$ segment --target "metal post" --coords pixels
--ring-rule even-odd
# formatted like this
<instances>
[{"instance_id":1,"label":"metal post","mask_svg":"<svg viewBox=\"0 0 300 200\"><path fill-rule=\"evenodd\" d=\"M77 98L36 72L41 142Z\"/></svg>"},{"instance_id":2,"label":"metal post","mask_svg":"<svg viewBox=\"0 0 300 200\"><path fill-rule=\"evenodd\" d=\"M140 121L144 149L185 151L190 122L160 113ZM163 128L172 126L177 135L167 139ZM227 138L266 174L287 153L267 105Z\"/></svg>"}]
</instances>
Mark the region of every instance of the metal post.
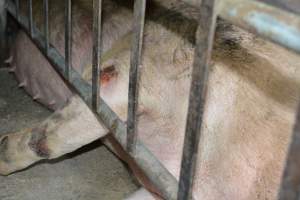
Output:
<instances>
[{"instance_id":1,"label":"metal post","mask_svg":"<svg viewBox=\"0 0 300 200\"><path fill-rule=\"evenodd\" d=\"M33 23L33 15L32 4L32 0L28 0L28 12L29 22L28 24L30 35L33 39L34 36Z\"/></svg>"},{"instance_id":2,"label":"metal post","mask_svg":"<svg viewBox=\"0 0 300 200\"><path fill-rule=\"evenodd\" d=\"M299 103L297 115L294 128L293 135L291 139L291 142L288 155L287 157L287 161L282 181L279 196L279 200L299 200L300 198L300 105Z\"/></svg>"},{"instance_id":3,"label":"metal post","mask_svg":"<svg viewBox=\"0 0 300 200\"><path fill-rule=\"evenodd\" d=\"M137 135L136 131L137 125L137 115L136 115L138 107L138 101L139 79L139 70L141 63L142 46L143 40L144 25L145 17L146 0L135 0L134 9L133 35L131 54L131 58L130 61L131 63L129 75L129 83L128 104L128 108L127 131L127 148L128 152L134 154L136 145Z\"/></svg>"},{"instance_id":4,"label":"metal post","mask_svg":"<svg viewBox=\"0 0 300 200\"><path fill-rule=\"evenodd\" d=\"M17 19L19 19L19 15L20 7L19 0L15 0L16 10Z\"/></svg>"},{"instance_id":5,"label":"metal post","mask_svg":"<svg viewBox=\"0 0 300 200\"><path fill-rule=\"evenodd\" d=\"M0 66L1 68L3 64L4 66L4 62L7 55L7 48L6 41L7 41L6 37L6 33L7 17L6 4L6 0L2 0L0 3Z\"/></svg>"},{"instance_id":6,"label":"metal post","mask_svg":"<svg viewBox=\"0 0 300 200\"><path fill-rule=\"evenodd\" d=\"M201 134L201 128L203 116L205 101L209 68L209 64L213 42L215 29L216 15L214 12L215 2L214 0L202 0L199 13L200 14L198 30L196 35L197 39L192 76L192 80L190 92L188 113L184 143L182 160L178 194L178 200L188 200L192 199L192 192L193 182L196 166L198 150L198 146Z\"/></svg>"},{"instance_id":7,"label":"metal post","mask_svg":"<svg viewBox=\"0 0 300 200\"><path fill-rule=\"evenodd\" d=\"M49 47L49 15L48 0L45 0L43 1L44 5L44 29L45 45L45 50L47 55L48 55Z\"/></svg>"},{"instance_id":8,"label":"metal post","mask_svg":"<svg viewBox=\"0 0 300 200\"><path fill-rule=\"evenodd\" d=\"M72 3L71 5L71 0L65 0L65 67L66 65L65 73L68 80L69 80L70 76L70 70L72 63L72 24L71 9Z\"/></svg>"},{"instance_id":9,"label":"metal post","mask_svg":"<svg viewBox=\"0 0 300 200\"><path fill-rule=\"evenodd\" d=\"M100 75L100 69L101 49L101 43L102 39L101 34L101 26L102 4L102 0L94 0L93 3L93 59L92 80L92 108L95 112L99 109L100 95L100 83L99 79Z\"/></svg>"}]
</instances>

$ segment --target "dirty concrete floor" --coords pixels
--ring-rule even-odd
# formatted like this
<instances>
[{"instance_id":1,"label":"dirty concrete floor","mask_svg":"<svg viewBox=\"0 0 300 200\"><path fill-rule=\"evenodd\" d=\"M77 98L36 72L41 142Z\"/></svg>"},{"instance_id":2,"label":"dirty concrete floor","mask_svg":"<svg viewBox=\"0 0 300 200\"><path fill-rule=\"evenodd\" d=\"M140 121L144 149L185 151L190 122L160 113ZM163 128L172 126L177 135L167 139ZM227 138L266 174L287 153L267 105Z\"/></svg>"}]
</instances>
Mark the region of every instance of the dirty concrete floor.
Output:
<instances>
[{"instance_id":1,"label":"dirty concrete floor","mask_svg":"<svg viewBox=\"0 0 300 200\"><path fill-rule=\"evenodd\" d=\"M0 199L3 200L117 200L122 199L137 190L137 186L124 165L115 157L98 141L97 141L75 152L57 160L36 164L28 169L6 177L0 177ZM36 124L51 114L51 112L32 100L24 91L18 87L13 75L8 73L8 69L0 68L0 134L16 131Z\"/></svg>"}]
</instances>

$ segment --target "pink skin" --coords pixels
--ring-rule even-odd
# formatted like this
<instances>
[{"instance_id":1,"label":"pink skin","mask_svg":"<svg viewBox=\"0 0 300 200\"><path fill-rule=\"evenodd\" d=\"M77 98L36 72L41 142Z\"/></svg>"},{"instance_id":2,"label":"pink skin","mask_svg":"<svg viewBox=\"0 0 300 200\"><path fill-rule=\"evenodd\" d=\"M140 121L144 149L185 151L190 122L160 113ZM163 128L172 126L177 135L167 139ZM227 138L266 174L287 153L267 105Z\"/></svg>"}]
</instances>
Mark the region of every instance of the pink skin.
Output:
<instances>
[{"instance_id":1,"label":"pink skin","mask_svg":"<svg viewBox=\"0 0 300 200\"><path fill-rule=\"evenodd\" d=\"M208 93L204 117L204 122L194 188L195 199L211 200L216 199L275 199L280 180L283 164L293 122L300 84L298 83L300 59L291 52L256 38L250 34L234 28L228 30L225 28L218 32L212 59ZM179 33L175 33L161 25L147 21L145 33L145 39L143 56L143 66L141 71L139 134L143 141L160 161L167 167L174 176L178 178L179 174L189 88L194 46L187 39L192 28L192 23L173 24L173 28L180 29ZM48 88L50 94L43 103L48 106L51 98L55 98L57 105L62 105L69 94L56 73L50 72L50 66L34 47L23 32L17 38L13 64L17 67L16 74L20 81L26 78L31 86L25 85L28 92L33 91L35 82L29 81L36 78L40 89L46 97ZM117 75L110 79L105 80L107 84L102 89L102 97L122 119L126 120L129 63L130 51L128 38L126 37L112 45L113 50L121 44L125 47L116 52L108 59L104 61L103 66L114 66ZM92 41L80 33L73 53L75 58L73 66L80 72L85 71L91 61L84 60L90 56L84 56L87 49L86 45ZM54 44L62 53L63 36L54 37ZM24 49L25 44L27 52L34 52L35 58L30 60ZM108 37L114 33L121 30L124 24L120 24L119 28L114 32L107 31ZM117 20L118 11L113 16ZM175 20L169 19L171 25Z\"/></svg>"},{"instance_id":2,"label":"pink skin","mask_svg":"<svg viewBox=\"0 0 300 200\"><path fill-rule=\"evenodd\" d=\"M24 87L29 94L35 99L51 109L55 110L62 107L70 97L71 93L64 83L49 63L30 40L21 30L16 39L15 44L12 50L12 59L9 61L12 67L10 71L14 72L20 84L20 87ZM86 67L91 67L92 43L92 14L91 9L92 1L79 1L73 4L73 35L72 58L72 67L81 74ZM104 8L103 21L103 53L121 36L131 30L131 12L126 9L118 7L110 1L106 0L103 4ZM64 3L60 0L50 1L50 10L49 14L50 24L50 43L59 51L61 55L64 55ZM40 11L42 1L37 1L34 8L34 18L38 28L43 23ZM34 55L34 59L28 55L28 51L32 55Z\"/></svg>"}]
</instances>

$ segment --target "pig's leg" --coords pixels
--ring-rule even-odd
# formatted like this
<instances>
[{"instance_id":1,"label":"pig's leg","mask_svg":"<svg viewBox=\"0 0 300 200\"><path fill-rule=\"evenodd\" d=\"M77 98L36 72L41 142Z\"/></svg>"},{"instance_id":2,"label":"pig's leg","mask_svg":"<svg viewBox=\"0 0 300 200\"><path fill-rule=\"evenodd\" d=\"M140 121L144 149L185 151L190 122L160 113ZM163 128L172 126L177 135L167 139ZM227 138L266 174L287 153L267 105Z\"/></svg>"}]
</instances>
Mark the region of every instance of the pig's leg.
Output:
<instances>
[{"instance_id":1,"label":"pig's leg","mask_svg":"<svg viewBox=\"0 0 300 200\"><path fill-rule=\"evenodd\" d=\"M0 174L7 175L18 170L20 170L42 159L51 159L56 158L73 151L95 140L104 136L108 131L99 122L93 113L79 97L76 95L70 98L70 102L62 109L57 111L37 127L6 135L0 137Z\"/></svg>"}]
</instances>

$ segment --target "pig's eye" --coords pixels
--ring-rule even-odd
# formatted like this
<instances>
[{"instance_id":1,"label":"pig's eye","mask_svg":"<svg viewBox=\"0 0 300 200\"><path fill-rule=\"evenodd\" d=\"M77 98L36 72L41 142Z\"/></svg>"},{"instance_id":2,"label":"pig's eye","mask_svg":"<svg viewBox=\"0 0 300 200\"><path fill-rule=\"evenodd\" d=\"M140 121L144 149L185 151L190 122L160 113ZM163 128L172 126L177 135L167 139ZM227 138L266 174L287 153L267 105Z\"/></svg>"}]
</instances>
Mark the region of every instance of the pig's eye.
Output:
<instances>
[{"instance_id":1,"label":"pig's eye","mask_svg":"<svg viewBox=\"0 0 300 200\"><path fill-rule=\"evenodd\" d=\"M105 86L106 85L111 81L117 77L118 75L118 74L114 65L109 65L111 66L106 67L103 69L101 69L100 75L100 79L101 85Z\"/></svg>"}]
</instances>

